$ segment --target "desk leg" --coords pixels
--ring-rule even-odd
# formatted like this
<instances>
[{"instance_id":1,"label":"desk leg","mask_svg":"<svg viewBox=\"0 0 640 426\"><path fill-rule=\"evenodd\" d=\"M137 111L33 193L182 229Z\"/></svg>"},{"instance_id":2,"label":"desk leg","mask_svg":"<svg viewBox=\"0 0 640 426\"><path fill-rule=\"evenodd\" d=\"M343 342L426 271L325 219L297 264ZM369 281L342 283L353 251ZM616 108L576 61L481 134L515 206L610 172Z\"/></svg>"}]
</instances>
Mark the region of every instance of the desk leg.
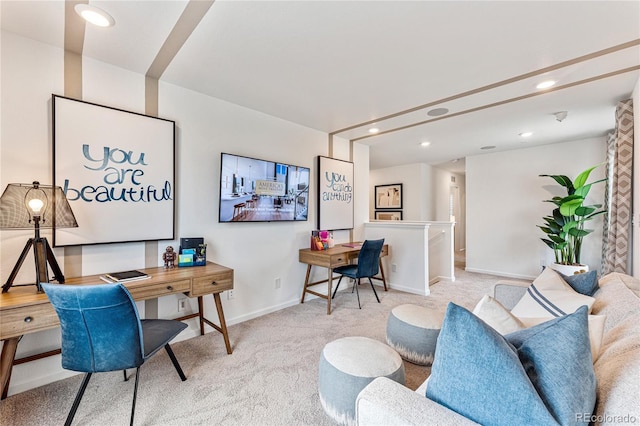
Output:
<instances>
[{"instance_id":1,"label":"desk leg","mask_svg":"<svg viewBox=\"0 0 640 426\"><path fill-rule=\"evenodd\" d=\"M329 267L328 270L328 283L327 304L327 315L331 315L331 306L332 294L333 268Z\"/></svg>"},{"instance_id":2,"label":"desk leg","mask_svg":"<svg viewBox=\"0 0 640 426\"><path fill-rule=\"evenodd\" d=\"M221 332L223 335L226 347L227 353L232 355L232 350L229 339L226 323L221 302L220 293L214 293L213 295L219 317Z\"/></svg>"},{"instance_id":3,"label":"desk leg","mask_svg":"<svg viewBox=\"0 0 640 426\"><path fill-rule=\"evenodd\" d=\"M3 341L3 345L0 357L0 384L2 387L2 392L1 399L6 399L8 392L9 384L11 376L13 363L14 361L18 343L22 336L11 338Z\"/></svg>"},{"instance_id":4,"label":"desk leg","mask_svg":"<svg viewBox=\"0 0 640 426\"><path fill-rule=\"evenodd\" d=\"M384 287L384 291L387 291L387 286L384 271L382 259L379 259L379 267L383 283Z\"/></svg>"},{"instance_id":5,"label":"desk leg","mask_svg":"<svg viewBox=\"0 0 640 426\"><path fill-rule=\"evenodd\" d=\"M301 300L301 304L304 303L306 293L308 284L309 284L310 273L311 269L311 265L309 264L307 267L306 275L304 285L303 292Z\"/></svg>"},{"instance_id":6,"label":"desk leg","mask_svg":"<svg viewBox=\"0 0 640 426\"><path fill-rule=\"evenodd\" d=\"M204 311L203 300L203 296L199 296L198 299L198 304L199 320L201 336L205 334L204 327Z\"/></svg>"}]
</instances>

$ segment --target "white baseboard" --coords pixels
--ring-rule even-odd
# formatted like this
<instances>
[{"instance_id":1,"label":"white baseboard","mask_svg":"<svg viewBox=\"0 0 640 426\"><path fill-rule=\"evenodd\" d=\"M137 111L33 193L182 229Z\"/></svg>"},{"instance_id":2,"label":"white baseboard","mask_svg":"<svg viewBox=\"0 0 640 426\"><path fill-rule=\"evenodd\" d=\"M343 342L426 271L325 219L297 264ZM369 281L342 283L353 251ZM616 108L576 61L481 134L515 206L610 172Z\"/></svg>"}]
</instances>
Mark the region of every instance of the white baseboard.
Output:
<instances>
[{"instance_id":1,"label":"white baseboard","mask_svg":"<svg viewBox=\"0 0 640 426\"><path fill-rule=\"evenodd\" d=\"M408 287L396 284L392 284L388 282L387 281L387 286L392 289L404 292L418 295L425 296L429 295L430 293L429 291L423 292L425 291L422 292L411 287Z\"/></svg>"},{"instance_id":2,"label":"white baseboard","mask_svg":"<svg viewBox=\"0 0 640 426\"><path fill-rule=\"evenodd\" d=\"M509 273L501 271L483 270L484 269L468 268L468 267L464 270L468 272L487 274L503 277L519 279L532 280L536 278L536 276L533 276L518 274Z\"/></svg>"}]
</instances>

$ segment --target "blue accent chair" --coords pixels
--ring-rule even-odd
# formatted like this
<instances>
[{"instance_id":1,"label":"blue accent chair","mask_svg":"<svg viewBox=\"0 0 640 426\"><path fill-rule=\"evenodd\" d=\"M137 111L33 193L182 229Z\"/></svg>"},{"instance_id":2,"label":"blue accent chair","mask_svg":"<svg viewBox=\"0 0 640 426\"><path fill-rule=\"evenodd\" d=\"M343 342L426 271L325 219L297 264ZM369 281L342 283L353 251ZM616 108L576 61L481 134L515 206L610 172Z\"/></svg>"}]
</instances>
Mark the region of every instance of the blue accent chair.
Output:
<instances>
[{"instance_id":1,"label":"blue accent chair","mask_svg":"<svg viewBox=\"0 0 640 426\"><path fill-rule=\"evenodd\" d=\"M126 381L126 368L136 368L136 375L130 424L133 425L140 366L160 349L164 347L183 382L186 378L168 343L188 326L177 320L140 320L133 298L122 284L106 284L82 286L43 283L42 286L59 317L62 336L62 368L86 373L64 426L71 424L89 381L93 373L123 370Z\"/></svg>"},{"instance_id":2,"label":"blue accent chair","mask_svg":"<svg viewBox=\"0 0 640 426\"><path fill-rule=\"evenodd\" d=\"M339 287L341 281L344 276L354 279L354 285L352 289L355 288L359 306L361 310L358 288L361 278L368 278L378 303L380 303L380 301L371 278L379 273L379 260L381 251L384 244L384 239L377 240L365 240L359 253L357 264L348 265L337 267L332 271L341 275L337 285L332 296L334 298Z\"/></svg>"}]
</instances>

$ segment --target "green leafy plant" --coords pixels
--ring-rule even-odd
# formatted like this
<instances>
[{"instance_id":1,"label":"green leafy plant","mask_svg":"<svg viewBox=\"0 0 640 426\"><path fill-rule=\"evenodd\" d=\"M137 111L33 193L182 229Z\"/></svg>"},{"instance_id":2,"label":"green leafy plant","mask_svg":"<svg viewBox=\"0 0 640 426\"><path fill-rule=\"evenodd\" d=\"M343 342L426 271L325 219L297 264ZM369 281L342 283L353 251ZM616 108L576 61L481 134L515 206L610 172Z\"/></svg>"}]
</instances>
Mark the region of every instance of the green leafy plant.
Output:
<instances>
[{"instance_id":1,"label":"green leafy plant","mask_svg":"<svg viewBox=\"0 0 640 426\"><path fill-rule=\"evenodd\" d=\"M546 238L540 239L555 252L555 263L567 265L581 265L581 253L583 238L594 230L585 228L585 223L606 211L601 204L584 205L587 196L592 186L607 179L602 179L591 183L587 183L590 173L600 165L596 165L580 173L574 181L563 175L538 175L542 177L549 177L553 179L566 190L567 195L563 197L558 196L543 201L552 203L556 206L553 210L551 215L543 217L545 225L536 225L546 234Z\"/></svg>"}]
</instances>

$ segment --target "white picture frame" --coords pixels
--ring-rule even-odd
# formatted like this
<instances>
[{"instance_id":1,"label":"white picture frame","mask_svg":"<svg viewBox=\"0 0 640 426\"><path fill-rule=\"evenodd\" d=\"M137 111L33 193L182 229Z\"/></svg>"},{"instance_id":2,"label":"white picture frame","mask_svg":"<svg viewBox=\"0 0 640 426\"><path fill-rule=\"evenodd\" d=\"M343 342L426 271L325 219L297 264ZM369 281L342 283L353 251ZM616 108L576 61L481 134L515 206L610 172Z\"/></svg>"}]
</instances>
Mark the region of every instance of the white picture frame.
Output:
<instances>
[{"instance_id":1,"label":"white picture frame","mask_svg":"<svg viewBox=\"0 0 640 426\"><path fill-rule=\"evenodd\" d=\"M352 162L345 161L322 156L318 156L318 204L318 230L336 230L353 229L354 225L354 204L353 200L354 188L354 167Z\"/></svg>"},{"instance_id":2,"label":"white picture frame","mask_svg":"<svg viewBox=\"0 0 640 426\"><path fill-rule=\"evenodd\" d=\"M53 246L66 246L156 240L175 240L175 121L168 120L60 96L52 95L53 123L53 185L61 186L67 197L78 223L78 228L54 229Z\"/></svg>"}]
</instances>

